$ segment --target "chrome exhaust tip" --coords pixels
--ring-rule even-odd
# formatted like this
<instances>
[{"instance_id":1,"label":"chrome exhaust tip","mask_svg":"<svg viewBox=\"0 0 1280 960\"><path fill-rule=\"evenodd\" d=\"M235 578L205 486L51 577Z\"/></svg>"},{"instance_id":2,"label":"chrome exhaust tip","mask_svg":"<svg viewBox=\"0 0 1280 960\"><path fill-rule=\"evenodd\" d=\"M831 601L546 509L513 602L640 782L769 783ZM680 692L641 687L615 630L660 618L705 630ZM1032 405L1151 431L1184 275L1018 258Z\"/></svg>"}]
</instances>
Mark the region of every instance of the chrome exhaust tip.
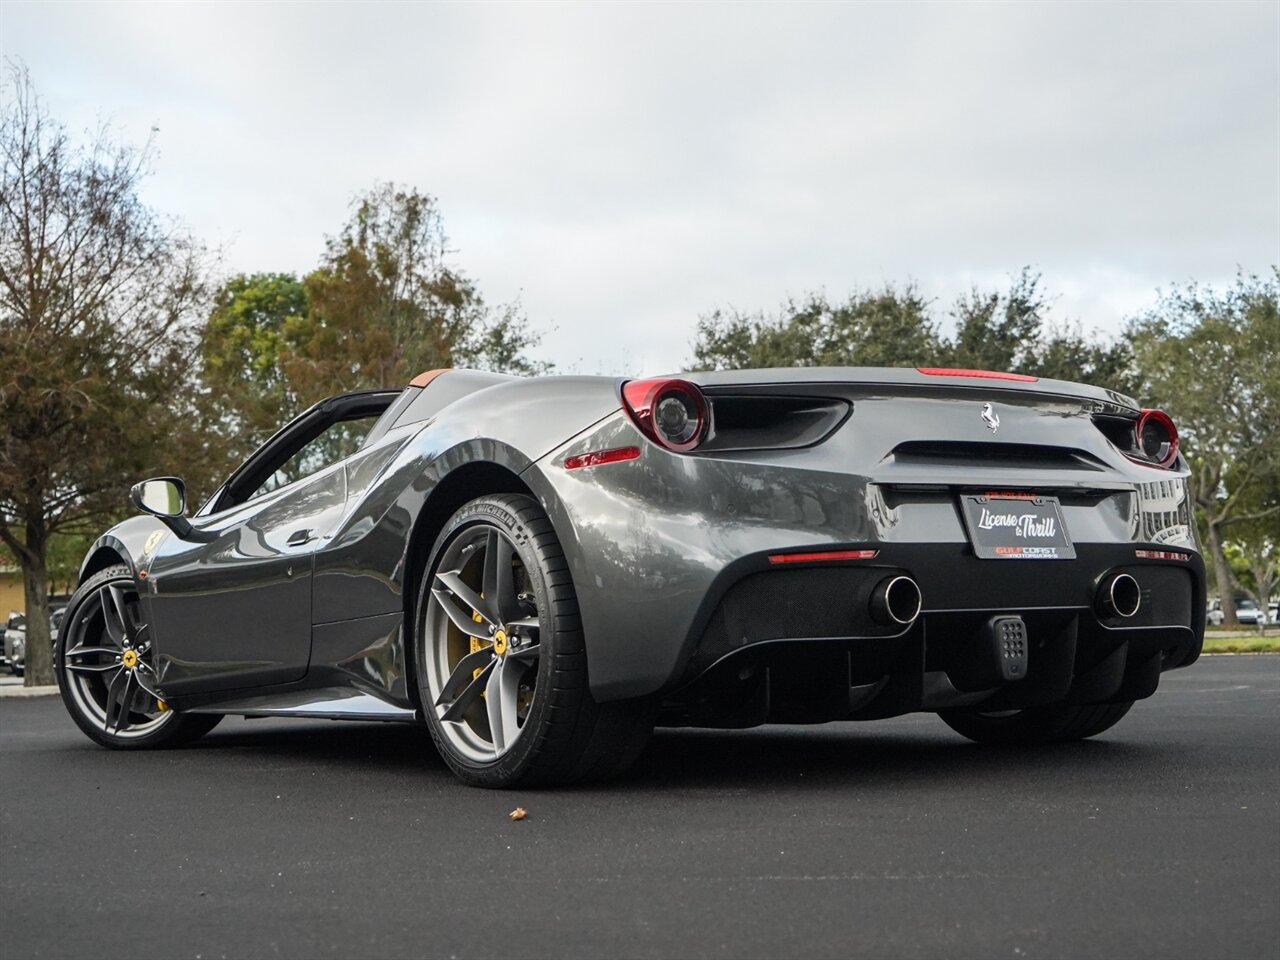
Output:
<instances>
[{"instance_id":1,"label":"chrome exhaust tip","mask_svg":"<svg viewBox=\"0 0 1280 960\"><path fill-rule=\"evenodd\" d=\"M911 577L900 575L887 578L880 582L872 592L870 603L870 613L873 620L880 625L909 625L917 619L921 611L922 595L917 583Z\"/></svg>"},{"instance_id":2,"label":"chrome exhaust tip","mask_svg":"<svg viewBox=\"0 0 1280 960\"><path fill-rule=\"evenodd\" d=\"M1128 619L1137 613L1141 604L1141 588L1135 578L1127 574L1116 574L1103 581L1097 594L1097 608L1106 616Z\"/></svg>"}]
</instances>

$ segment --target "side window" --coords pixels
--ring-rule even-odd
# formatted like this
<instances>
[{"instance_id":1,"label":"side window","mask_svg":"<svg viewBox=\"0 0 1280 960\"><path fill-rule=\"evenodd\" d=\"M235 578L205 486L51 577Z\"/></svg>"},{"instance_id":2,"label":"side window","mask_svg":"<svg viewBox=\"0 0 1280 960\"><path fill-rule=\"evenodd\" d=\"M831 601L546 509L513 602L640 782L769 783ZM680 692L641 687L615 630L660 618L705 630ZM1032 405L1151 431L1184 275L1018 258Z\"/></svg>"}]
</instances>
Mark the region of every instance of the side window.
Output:
<instances>
[{"instance_id":1,"label":"side window","mask_svg":"<svg viewBox=\"0 0 1280 960\"><path fill-rule=\"evenodd\" d=\"M286 461L251 494L244 499L251 500L315 473L355 453L366 435L378 419L379 414L360 418L336 422L300 449Z\"/></svg>"}]
</instances>

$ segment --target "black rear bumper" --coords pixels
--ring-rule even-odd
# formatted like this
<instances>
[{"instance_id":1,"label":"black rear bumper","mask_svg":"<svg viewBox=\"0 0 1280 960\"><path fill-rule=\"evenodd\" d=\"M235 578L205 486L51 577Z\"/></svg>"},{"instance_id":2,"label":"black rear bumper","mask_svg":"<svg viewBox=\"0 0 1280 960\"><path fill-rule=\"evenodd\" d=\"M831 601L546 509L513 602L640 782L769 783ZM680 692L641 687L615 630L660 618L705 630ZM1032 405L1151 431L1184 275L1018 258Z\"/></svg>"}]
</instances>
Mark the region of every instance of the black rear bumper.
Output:
<instances>
[{"instance_id":1,"label":"black rear bumper","mask_svg":"<svg viewBox=\"0 0 1280 960\"><path fill-rule=\"evenodd\" d=\"M1204 566L1199 554L1136 544L1078 544L1075 561L980 560L963 544L885 545L874 559L775 566L763 555L744 559L725 571L704 608L679 687L667 697L667 722L738 726L764 722L806 722L884 717L908 712L980 704L995 711L1055 702L1098 703L1139 699L1155 693L1161 671L1191 664L1201 652L1205 612ZM908 626L880 624L872 617L870 599L877 585L893 576L909 576L918 582L923 600L921 616ZM987 624L996 616L1019 617L1026 625L1026 671L1018 680L1004 679ZM1108 614L1096 604L1100 584L1119 572L1135 577L1143 597L1137 613L1128 619ZM1183 559L1151 559L1141 553L1172 554Z\"/></svg>"}]
</instances>

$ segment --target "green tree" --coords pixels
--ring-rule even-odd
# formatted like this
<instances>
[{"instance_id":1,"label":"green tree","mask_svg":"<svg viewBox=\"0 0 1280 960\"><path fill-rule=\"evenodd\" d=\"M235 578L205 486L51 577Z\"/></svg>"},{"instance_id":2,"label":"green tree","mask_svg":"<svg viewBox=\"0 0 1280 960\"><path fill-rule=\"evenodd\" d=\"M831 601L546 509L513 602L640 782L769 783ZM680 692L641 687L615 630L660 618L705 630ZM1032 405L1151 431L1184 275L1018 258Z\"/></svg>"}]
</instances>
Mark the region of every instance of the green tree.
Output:
<instances>
[{"instance_id":1,"label":"green tree","mask_svg":"<svg viewBox=\"0 0 1280 960\"><path fill-rule=\"evenodd\" d=\"M955 323L955 332L945 351L947 364L961 368L1006 371L1023 371L1032 356L1041 333L1048 302L1042 290L1040 277L1029 268L1024 268L1012 281L1008 292L984 291L974 288L957 298L952 310Z\"/></svg>"},{"instance_id":2,"label":"green tree","mask_svg":"<svg viewBox=\"0 0 1280 960\"><path fill-rule=\"evenodd\" d=\"M1275 599L1280 582L1280 533L1273 526L1269 529L1245 534L1237 544L1245 566L1245 576L1241 578L1241 584L1252 597L1262 611L1267 611L1271 600Z\"/></svg>"},{"instance_id":3,"label":"green tree","mask_svg":"<svg viewBox=\"0 0 1280 960\"><path fill-rule=\"evenodd\" d=\"M1088 383L1126 392L1133 386L1130 370L1132 357L1124 341L1110 342L1085 336L1079 323L1054 323L1049 320L1051 301L1043 289L1042 276L1025 266L1012 280L1006 292L972 290L958 298L951 312L957 327L944 352L946 365L965 368L1019 372L1033 376Z\"/></svg>"},{"instance_id":4,"label":"green tree","mask_svg":"<svg viewBox=\"0 0 1280 960\"><path fill-rule=\"evenodd\" d=\"M26 683L53 683L48 626L49 549L53 537L107 520L122 510L129 484L153 468L154 449L199 450L202 440L182 432L191 401L187 395L193 350L188 321L205 298L203 251L140 200L139 187L149 168L150 146L139 149L116 145L102 132L85 148L77 148L42 106L25 72L14 67L9 76L0 123L0 435L0 538L22 565L28 627Z\"/></svg>"},{"instance_id":5,"label":"green tree","mask_svg":"<svg viewBox=\"0 0 1280 960\"><path fill-rule=\"evenodd\" d=\"M282 360L287 351L289 330L298 327L309 311L309 303L304 284L294 275L277 273L235 275L223 284L215 296L213 309L202 331L201 351L204 385L209 390L207 406L213 408L212 428L226 435L229 456L241 459L301 409L300 399L287 381Z\"/></svg>"},{"instance_id":6,"label":"green tree","mask_svg":"<svg viewBox=\"0 0 1280 960\"><path fill-rule=\"evenodd\" d=\"M1085 335L1079 323L1073 324L1050 325L1040 333L1021 365L1021 369L1028 374L1040 377L1093 384L1128 394L1133 393L1136 383L1133 373L1133 357L1128 343L1122 339L1110 342Z\"/></svg>"},{"instance_id":7,"label":"green tree","mask_svg":"<svg viewBox=\"0 0 1280 960\"><path fill-rule=\"evenodd\" d=\"M1230 526L1231 541L1225 545L1236 587L1251 596L1263 611L1267 610L1269 602L1280 592L1280 511L1272 511L1267 508L1280 503L1280 469L1252 484L1248 497L1240 502L1240 514L1245 517Z\"/></svg>"},{"instance_id":8,"label":"green tree","mask_svg":"<svg viewBox=\"0 0 1280 960\"><path fill-rule=\"evenodd\" d=\"M451 366L473 366L527 374L542 372L546 366L528 359L525 352L539 341L516 304L496 309L485 302L475 282L450 262L447 240L435 198L415 190L382 183L356 200L351 218L338 235L329 239L321 266L304 279L308 308L305 315L286 322L282 366L290 388L306 403L347 388L401 385L423 370Z\"/></svg>"},{"instance_id":9,"label":"green tree","mask_svg":"<svg viewBox=\"0 0 1280 960\"><path fill-rule=\"evenodd\" d=\"M856 292L841 303L832 304L824 294L811 294L798 301L789 301L775 314L717 310L700 318L693 346L692 369L730 369L795 366L952 366L964 368L1019 371L1036 376L1093 383L1126 392L1132 387L1132 360L1127 344L1086 337L1079 324L1054 324L1045 320L1050 306L1038 274L1025 267L1004 291L984 291L976 287L957 298L950 312L954 325L953 336L944 337L927 301L910 282L900 289L888 284L879 291Z\"/></svg>"},{"instance_id":10,"label":"green tree","mask_svg":"<svg viewBox=\"0 0 1280 960\"><path fill-rule=\"evenodd\" d=\"M1280 433L1280 269L1265 277L1238 275L1233 285L1223 291L1191 284L1163 293L1155 307L1131 321L1127 335L1133 347L1139 397L1169 412L1178 425L1193 471L1192 496L1199 510L1227 624L1236 624L1231 572L1223 546L1237 525L1263 521L1280 514L1280 446L1275 442Z\"/></svg>"},{"instance_id":11,"label":"green tree","mask_svg":"<svg viewBox=\"0 0 1280 960\"><path fill-rule=\"evenodd\" d=\"M775 314L715 311L700 318L694 346L693 368L706 370L806 366L904 366L930 362L939 354L940 344L935 323L929 318L929 304L910 283L900 290L889 285L877 291L856 291L842 302L832 304L823 293L789 301Z\"/></svg>"},{"instance_id":12,"label":"green tree","mask_svg":"<svg viewBox=\"0 0 1280 960\"><path fill-rule=\"evenodd\" d=\"M85 527L79 530L73 529L64 529L50 537L48 549L48 571L50 593L70 594L76 586L79 569L98 534L98 530Z\"/></svg>"},{"instance_id":13,"label":"green tree","mask_svg":"<svg viewBox=\"0 0 1280 960\"><path fill-rule=\"evenodd\" d=\"M231 455L241 459L285 421L316 401L345 390L402 385L422 370L452 366L469 366L533 375L547 368L525 354L539 340L516 303L493 308L484 301L475 283L451 263L443 226L434 198L418 191L383 183L356 200L349 222L328 242L320 266L302 279L288 274L238 275L223 283L203 331L201 346L210 435L223 436Z\"/></svg>"}]
</instances>

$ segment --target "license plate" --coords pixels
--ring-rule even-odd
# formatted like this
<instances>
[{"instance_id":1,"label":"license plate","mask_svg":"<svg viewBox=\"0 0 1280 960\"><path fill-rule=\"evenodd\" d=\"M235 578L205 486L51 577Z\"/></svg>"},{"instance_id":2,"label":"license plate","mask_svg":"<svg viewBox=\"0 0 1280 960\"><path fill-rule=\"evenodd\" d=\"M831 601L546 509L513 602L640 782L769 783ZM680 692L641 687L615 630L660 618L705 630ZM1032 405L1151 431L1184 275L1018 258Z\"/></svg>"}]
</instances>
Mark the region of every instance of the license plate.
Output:
<instances>
[{"instance_id":1,"label":"license plate","mask_svg":"<svg viewBox=\"0 0 1280 960\"><path fill-rule=\"evenodd\" d=\"M1049 560L1074 559L1076 554L1065 526L1057 498L963 494L960 499L969 538L977 557L985 559L1020 560Z\"/></svg>"}]
</instances>

